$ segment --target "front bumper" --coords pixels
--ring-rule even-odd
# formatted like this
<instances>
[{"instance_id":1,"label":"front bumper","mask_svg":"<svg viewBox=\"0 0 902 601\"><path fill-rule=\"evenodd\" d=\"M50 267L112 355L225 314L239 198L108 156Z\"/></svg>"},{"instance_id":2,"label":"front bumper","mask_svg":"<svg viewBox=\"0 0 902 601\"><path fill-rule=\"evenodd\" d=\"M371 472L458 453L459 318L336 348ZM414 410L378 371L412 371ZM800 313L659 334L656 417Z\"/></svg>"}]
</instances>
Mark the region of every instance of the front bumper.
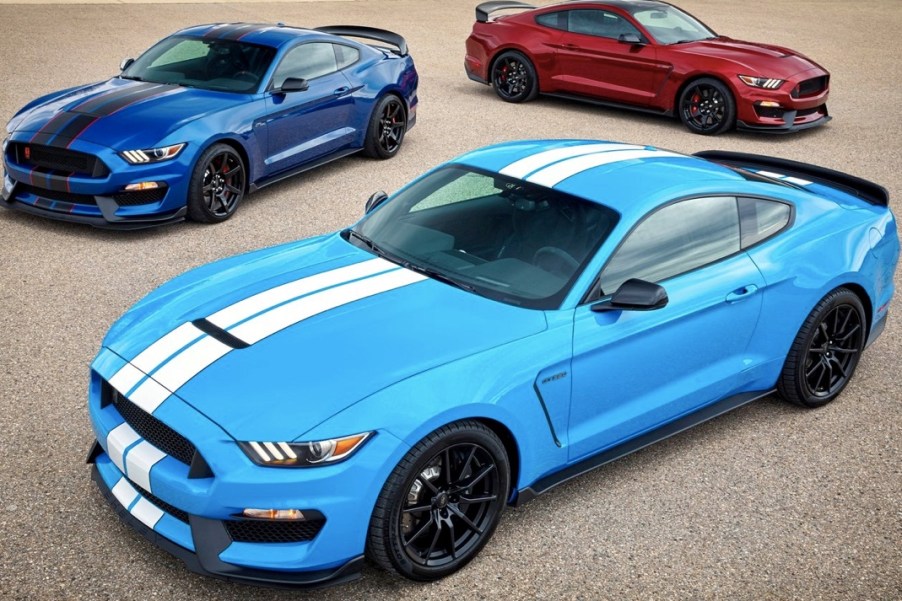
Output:
<instances>
[{"instance_id":1,"label":"front bumper","mask_svg":"<svg viewBox=\"0 0 902 601\"><path fill-rule=\"evenodd\" d=\"M114 500L118 512L132 515L126 521L135 526L135 519L154 534L138 529L154 542L203 572L222 577L283 585L316 586L352 578L359 566L355 563L363 555L370 516L383 482L406 446L387 432L378 432L349 460L332 465L305 469L261 467L253 463L225 431L177 395L170 395L148 414L128 400L128 394L137 394L130 388L115 398L109 381L129 363L105 347L92 364L88 409L97 444L89 457L98 472L104 495ZM298 509L321 520L314 524L309 517L296 525L311 528L308 535L287 539L281 536L245 537L235 528L262 523L267 530L287 523L268 520L248 520L240 516L244 508ZM189 451L166 450L174 435L185 440ZM161 545L159 536L169 542ZM195 471L195 464L205 467Z\"/></svg>"},{"instance_id":2,"label":"front bumper","mask_svg":"<svg viewBox=\"0 0 902 601\"><path fill-rule=\"evenodd\" d=\"M788 79L778 90L769 90L747 86L736 78L734 85L737 103L737 129L768 133L790 133L821 126L832 120L827 109L827 101L829 94L829 74L819 69L811 69ZM823 88L814 92L801 95L793 92L805 82L821 80L825 83Z\"/></svg>"},{"instance_id":3,"label":"front bumper","mask_svg":"<svg viewBox=\"0 0 902 601\"><path fill-rule=\"evenodd\" d=\"M189 516L189 527L193 535L192 550L175 543L164 534L157 532L125 507L113 491L121 479L115 481L117 469L95 441L89 454L89 460L95 463L92 469L92 478L105 498L123 521L156 546L181 560L190 571L203 575L237 582L278 587L303 588L313 589L345 583L359 578L364 561L362 554L335 568L303 572L276 572L252 569L223 562L219 556L233 543L221 521ZM136 508L140 502L150 502L135 488L140 499L133 502Z\"/></svg>"},{"instance_id":4,"label":"front bumper","mask_svg":"<svg viewBox=\"0 0 902 601\"><path fill-rule=\"evenodd\" d=\"M193 154L190 146L173 160L145 165L131 165L110 148L82 140L75 140L67 150L94 157L106 167L94 174L77 173L39 168L21 160L13 150L14 145L26 146L30 138L27 132L17 132L10 137L8 149L3 153L3 164L5 171L1 207L12 208L49 218L107 228L136 229L180 221L185 218L189 175L193 167ZM141 182L157 182L161 188L148 193L126 193L125 186Z\"/></svg>"}]
</instances>

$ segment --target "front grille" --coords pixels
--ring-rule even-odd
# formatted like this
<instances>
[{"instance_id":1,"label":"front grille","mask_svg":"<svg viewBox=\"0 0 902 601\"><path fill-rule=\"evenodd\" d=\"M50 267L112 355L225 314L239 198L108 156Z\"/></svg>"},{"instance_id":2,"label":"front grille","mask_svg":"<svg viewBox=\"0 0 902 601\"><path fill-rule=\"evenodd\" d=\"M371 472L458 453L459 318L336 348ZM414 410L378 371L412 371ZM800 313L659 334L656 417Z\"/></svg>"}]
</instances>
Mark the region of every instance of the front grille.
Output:
<instances>
[{"instance_id":1,"label":"front grille","mask_svg":"<svg viewBox=\"0 0 902 601\"><path fill-rule=\"evenodd\" d=\"M188 513L169 504L150 493L140 488L140 494L157 507L181 521L185 523L189 523L189 515Z\"/></svg>"},{"instance_id":2,"label":"front grille","mask_svg":"<svg viewBox=\"0 0 902 601\"><path fill-rule=\"evenodd\" d=\"M326 520L323 518L300 521L255 520L232 520L224 521L224 525L233 541L238 542L263 543L282 543L301 542L313 540L318 534L324 525Z\"/></svg>"},{"instance_id":3,"label":"front grille","mask_svg":"<svg viewBox=\"0 0 902 601\"><path fill-rule=\"evenodd\" d=\"M794 88L791 94L793 98L796 98L815 95L820 93L827 88L828 79L827 75L802 81Z\"/></svg>"},{"instance_id":4,"label":"front grille","mask_svg":"<svg viewBox=\"0 0 902 601\"><path fill-rule=\"evenodd\" d=\"M56 191L19 183L16 188L16 193L27 193L50 200L86 205L97 205L94 196L77 194L60 191Z\"/></svg>"},{"instance_id":5,"label":"front grille","mask_svg":"<svg viewBox=\"0 0 902 601\"><path fill-rule=\"evenodd\" d=\"M184 437L127 399L107 384L111 401L125 421L143 438L154 446L183 463L190 466L196 451L196 447Z\"/></svg>"},{"instance_id":6,"label":"front grille","mask_svg":"<svg viewBox=\"0 0 902 601\"><path fill-rule=\"evenodd\" d=\"M97 178L105 177L109 174L109 170L103 162L93 155L56 147L17 142L12 144L11 153L17 163L34 167L42 167L51 170Z\"/></svg>"},{"instance_id":7,"label":"front grille","mask_svg":"<svg viewBox=\"0 0 902 601\"><path fill-rule=\"evenodd\" d=\"M119 206L132 206L148 204L158 202L166 195L167 188L163 187L155 189L125 192L112 196Z\"/></svg>"}]
</instances>

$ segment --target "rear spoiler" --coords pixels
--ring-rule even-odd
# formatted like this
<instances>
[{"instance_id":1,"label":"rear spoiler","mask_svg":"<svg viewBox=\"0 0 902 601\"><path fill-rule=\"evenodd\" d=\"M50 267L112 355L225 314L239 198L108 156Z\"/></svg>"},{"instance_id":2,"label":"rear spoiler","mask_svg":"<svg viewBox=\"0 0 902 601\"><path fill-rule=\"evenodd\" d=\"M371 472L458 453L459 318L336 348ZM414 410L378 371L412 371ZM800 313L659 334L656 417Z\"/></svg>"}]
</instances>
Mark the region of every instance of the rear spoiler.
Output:
<instances>
[{"instance_id":1,"label":"rear spoiler","mask_svg":"<svg viewBox=\"0 0 902 601\"><path fill-rule=\"evenodd\" d=\"M390 51L400 56L407 56L408 52L407 41L400 35L393 32L381 29L361 26L339 25L335 26L326 26L314 28L313 30L332 35L354 37L379 41L397 47L397 50Z\"/></svg>"},{"instance_id":2,"label":"rear spoiler","mask_svg":"<svg viewBox=\"0 0 902 601\"><path fill-rule=\"evenodd\" d=\"M838 171L805 163L761 155L715 150L696 152L693 156L735 167L775 171L788 176L794 176L841 190L874 205L887 207L889 203L889 194L886 188L870 181Z\"/></svg>"},{"instance_id":3,"label":"rear spoiler","mask_svg":"<svg viewBox=\"0 0 902 601\"><path fill-rule=\"evenodd\" d=\"M483 3L477 6L475 10L477 22L487 22L490 14L497 11L505 9L533 9L537 7L523 2L505 0L498 0Z\"/></svg>"}]
</instances>

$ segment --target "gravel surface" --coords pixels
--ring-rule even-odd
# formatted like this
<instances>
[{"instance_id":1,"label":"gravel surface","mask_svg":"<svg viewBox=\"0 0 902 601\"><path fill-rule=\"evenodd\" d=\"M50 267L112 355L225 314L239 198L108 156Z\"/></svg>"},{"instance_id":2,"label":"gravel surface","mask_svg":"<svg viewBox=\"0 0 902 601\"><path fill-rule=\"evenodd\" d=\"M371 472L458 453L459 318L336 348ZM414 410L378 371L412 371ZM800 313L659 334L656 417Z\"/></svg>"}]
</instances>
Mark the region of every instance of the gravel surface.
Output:
<instances>
[{"instance_id":1,"label":"gravel surface","mask_svg":"<svg viewBox=\"0 0 902 601\"><path fill-rule=\"evenodd\" d=\"M120 523L91 482L84 458L92 437L85 405L88 366L106 329L129 306L158 285L189 268L238 252L333 230L358 218L366 197L377 189L393 190L432 165L480 145L525 137L587 137L653 144L685 152L716 148L772 154L845 170L886 185L898 210L902 194L900 102L902 6L896 0L855 2L759 0L752 9L738 2L687 0L681 3L718 31L737 38L767 41L796 48L826 66L833 74L830 108L835 120L823 128L784 138L732 133L713 139L691 135L673 120L546 99L517 106L499 102L489 88L470 82L463 73L463 48L476 1L372 0L290 4L0 5L0 115L4 120L35 96L114 74L122 57L133 56L172 31L191 24L218 21L279 21L312 26L344 22L390 28L407 36L421 75L419 122L398 157L386 163L350 157L249 197L231 221L213 227L184 224L138 233L105 232L9 212L0 212L0 301L6 309L0 313L0 598L9 599L449 599L899 599L902 595L902 418L898 372L902 333L898 299L883 337L864 355L856 377L839 400L823 410L803 411L771 398L760 401L568 483L519 510L508 510L492 542L468 568L440 582L422 585L399 581L371 568L354 584L309 594L249 588L197 576Z\"/></svg>"}]
</instances>

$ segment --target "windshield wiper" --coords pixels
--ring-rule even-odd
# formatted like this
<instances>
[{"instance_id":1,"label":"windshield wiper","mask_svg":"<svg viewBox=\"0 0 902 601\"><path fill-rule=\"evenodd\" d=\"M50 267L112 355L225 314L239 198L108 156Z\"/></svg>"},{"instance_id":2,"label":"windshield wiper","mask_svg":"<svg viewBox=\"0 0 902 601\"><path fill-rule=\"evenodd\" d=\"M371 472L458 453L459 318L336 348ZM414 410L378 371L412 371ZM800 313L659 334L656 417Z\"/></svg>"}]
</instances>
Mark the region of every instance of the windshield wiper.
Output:
<instances>
[{"instance_id":1,"label":"windshield wiper","mask_svg":"<svg viewBox=\"0 0 902 601\"><path fill-rule=\"evenodd\" d=\"M120 78L128 80L138 81L140 82L144 81L143 78L136 76L120 75Z\"/></svg>"},{"instance_id":2,"label":"windshield wiper","mask_svg":"<svg viewBox=\"0 0 902 601\"><path fill-rule=\"evenodd\" d=\"M431 268L412 263L384 250L369 238L350 228L345 230L348 238L353 237L377 255L398 264L407 269L421 273L431 278L464 290L470 292L475 292L475 287L465 284Z\"/></svg>"},{"instance_id":3,"label":"windshield wiper","mask_svg":"<svg viewBox=\"0 0 902 601\"><path fill-rule=\"evenodd\" d=\"M409 262L405 262L404 267L416 272L421 273L435 280L440 281L469 292L475 292L475 287L461 282L452 278L445 274L424 266L413 264Z\"/></svg>"}]
</instances>

